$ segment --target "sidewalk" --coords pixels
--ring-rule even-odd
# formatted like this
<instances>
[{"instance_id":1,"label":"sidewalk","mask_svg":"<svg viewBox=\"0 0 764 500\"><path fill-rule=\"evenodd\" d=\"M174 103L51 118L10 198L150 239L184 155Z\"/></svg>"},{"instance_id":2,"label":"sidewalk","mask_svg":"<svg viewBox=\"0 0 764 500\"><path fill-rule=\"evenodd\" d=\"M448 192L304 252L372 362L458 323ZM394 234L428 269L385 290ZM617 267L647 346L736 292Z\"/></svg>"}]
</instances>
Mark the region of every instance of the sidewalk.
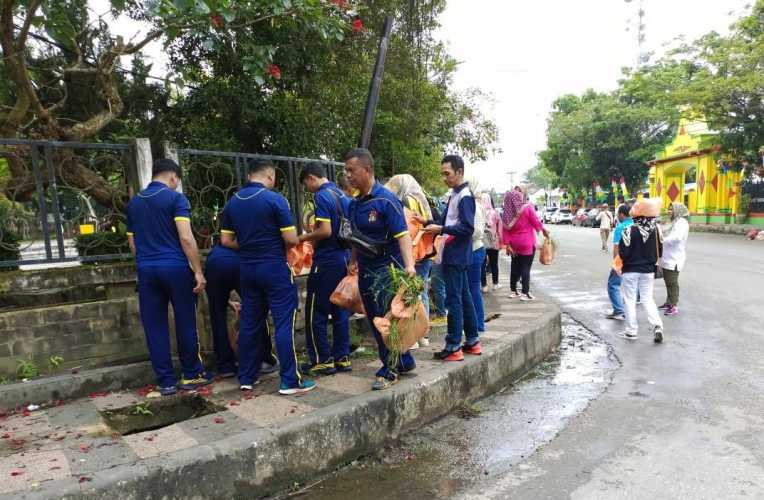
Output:
<instances>
[{"instance_id":1,"label":"sidewalk","mask_svg":"<svg viewBox=\"0 0 764 500\"><path fill-rule=\"evenodd\" d=\"M764 226L747 224L742 225L732 224L724 225L702 224L694 224L690 224L690 230L693 232L717 233L726 234L745 235L750 230L755 229L760 231L764 230Z\"/></svg>"},{"instance_id":2,"label":"sidewalk","mask_svg":"<svg viewBox=\"0 0 764 500\"><path fill-rule=\"evenodd\" d=\"M353 372L317 379L318 389L298 398L277 396L277 375L266 376L251 396L242 397L234 380L219 381L205 390L167 398L147 399L149 389L96 394L44 410L18 413L0 418L0 494L12 494L20 498L158 498L163 496L204 498L221 497L255 497L303 482L373 450L404 433L441 416L469 401L504 387L556 348L560 337L560 311L549 302L511 303L502 289L499 301L488 295L486 333L482 335L484 354L461 363L443 364L432 359L432 354L442 347L442 338L432 338L432 346L414 351L418 369L390 390L377 392L369 390L379 362L375 359L355 359Z\"/></svg>"}]
</instances>

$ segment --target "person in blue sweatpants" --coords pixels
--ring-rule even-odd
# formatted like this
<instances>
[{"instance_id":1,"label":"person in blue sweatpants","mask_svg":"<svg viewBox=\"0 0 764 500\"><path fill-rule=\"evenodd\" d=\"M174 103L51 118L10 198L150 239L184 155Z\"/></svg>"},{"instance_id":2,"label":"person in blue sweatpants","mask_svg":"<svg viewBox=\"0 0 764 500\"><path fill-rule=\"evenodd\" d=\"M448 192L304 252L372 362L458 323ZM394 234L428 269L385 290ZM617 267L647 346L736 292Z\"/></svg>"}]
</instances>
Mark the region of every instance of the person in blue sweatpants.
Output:
<instances>
[{"instance_id":1,"label":"person in blue sweatpants","mask_svg":"<svg viewBox=\"0 0 764 500\"><path fill-rule=\"evenodd\" d=\"M417 364L410 352L401 353L398 363L391 367L390 353L384 343L382 336L373 323L374 317L383 317L388 311L393 297L389 292L391 278L389 274L390 266L402 267L412 277L416 275L412 243L404 216L403 205L394 194L375 180L373 158L368 150L360 148L349 151L345 157L345 171L349 182L361 193L350 203L349 216L359 234L374 251L355 243L352 250L351 268L357 268L359 275L359 288L366 312L367 320L378 346L379 357L383 366L376 372L376 379L372 386L372 390L384 390L399 382L399 375L413 370Z\"/></svg>"},{"instance_id":2,"label":"person in blue sweatpants","mask_svg":"<svg viewBox=\"0 0 764 500\"><path fill-rule=\"evenodd\" d=\"M181 169L173 160L164 159L154 162L151 183L130 200L127 209L127 233L129 246L136 260L140 314L147 342L148 350L161 395L173 395L178 389L193 390L212 382L212 376L204 372L196 326L196 314L197 294L204 290L206 283L190 221L190 204L184 195L176 191L181 179ZM182 375L179 385L173 365L169 333L168 304L173 306L177 343Z\"/></svg>"},{"instance_id":3,"label":"person in blue sweatpants","mask_svg":"<svg viewBox=\"0 0 764 500\"><path fill-rule=\"evenodd\" d=\"M446 307L448 311L448 332L444 349L433 356L437 359L447 361L463 361L464 353L478 355L482 353L478 329L476 313L469 287L468 267L472 262L472 240L474 227L476 204L468 183L464 181L464 160L458 155L448 155L442 159L441 171L444 181L452 190L452 194L448 201L447 210L443 213L438 225L429 220L424 230L432 234L444 234L446 239L441 258L442 268L446 289ZM463 336L465 340L462 346Z\"/></svg>"},{"instance_id":4,"label":"person in blue sweatpants","mask_svg":"<svg viewBox=\"0 0 764 500\"><path fill-rule=\"evenodd\" d=\"M299 243L295 225L286 198L274 191L276 172L273 163L268 160L251 161L248 170L248 183L231 198L225 207L221 219L221 243L226 247L239 250L240 260L240 281L242 304L238 344L240 389L249 392L257 382L259 369L267 353L258 340L267 332L267 316L270 309L275 329L275 339L280 368L281 383L279 393L285 395L301 394L315 388L315 382L303 378L299 369L294 341L295 322L298 300L293 274L287 262L286 249Z\"/></svg>"},{"instance_id":5,"label":"person in blue sweatpants","mask_svg":"<svg viewBox=\"0 0 764 500\"><path fill-rule=\"evenodd\" d=\"M331 303L330 297L342 279L346 278L350 255L349 249L338 240L341 218L347 216L350 199L332 182L327 179L325 167L320 162L310 162L302 169L299 178L306 190L314 194L316 228L311 232L302 233L299 240L310 242L314 245L313 261L307 284L307 293L305 309L305 320L306 342L310 363L302 366L302 370L312 375L331 375L339 371L352 371L352 366L350 361L349 312ZM332 320L332 333L333 341L330 347L328 336L328 327L329 315Z\"/></svg>"},{"instance_id":6,"label":"person in blue sweatpants","mask_svg":"<svg viewBox=\"0 0 764 500\"><path fill-rule=\"evenodd\" d=\"M207 282L206 290L213 340L213 347L216 359L217 373L221 378L229 378L235 376L238 372L236 355L231 346L228 334L228 314L231 292L236 291L241 298L240 283L240 260L238 252L217 243L208 254L205 263L205 275ZM264 361L260 369L260 374L271 373L277 369L277 360L274 354L269 333L266 330L266 334L261 337L262 349L266 353Z\"/></svg>"}]
</instances>

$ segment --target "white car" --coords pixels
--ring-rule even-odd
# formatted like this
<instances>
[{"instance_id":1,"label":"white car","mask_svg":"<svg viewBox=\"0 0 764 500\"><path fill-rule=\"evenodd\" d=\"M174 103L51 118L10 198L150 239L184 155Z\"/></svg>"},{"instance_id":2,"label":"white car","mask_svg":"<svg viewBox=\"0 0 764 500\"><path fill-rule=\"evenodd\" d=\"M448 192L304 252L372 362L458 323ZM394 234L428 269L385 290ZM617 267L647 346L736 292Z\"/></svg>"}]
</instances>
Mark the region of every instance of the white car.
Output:
<instances>
[{"instance_id":1,"label":"white car","mask_svg":"<svg viewBox=\"0 0 764 500\"><path fill-rule=\"evenodd\" d=\"M543 212L543 215L542 222L547 223L552 223L552 218L558 209L556 208L558 207L546 207Z\"/></svg>"},{"instance_id":2,"label":"white car","mask_svg":"<svg viewBox=\"0 0 764 500\"><path fill-rule=\"evenodd\" d=\"M572 224L573 222L574 216L570 209L559 209L552 215L551 220L551 224Z\"/></svg>"}]
</instances>

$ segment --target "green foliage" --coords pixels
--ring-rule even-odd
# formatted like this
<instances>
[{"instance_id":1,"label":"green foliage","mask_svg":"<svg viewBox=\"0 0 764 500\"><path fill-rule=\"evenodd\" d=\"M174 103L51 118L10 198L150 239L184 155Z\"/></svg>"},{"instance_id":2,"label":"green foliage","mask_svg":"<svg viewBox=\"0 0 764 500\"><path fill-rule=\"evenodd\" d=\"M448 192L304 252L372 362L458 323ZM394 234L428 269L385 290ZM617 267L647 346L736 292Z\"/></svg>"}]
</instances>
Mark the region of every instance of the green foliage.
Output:
<instances>
[{"instance_id":1,"label":"green foliage","mask_svg":"<svg viewBox=\"0 0 764 500\"><path fill-rule=\"evenodd\" d=\"M149 416L153 415L153 411L149 408L149 403L142 403L137 405L136 405L133 410L133 414L136 415L145 416Z\"/></svg>"},{"instance_id":2,"label":"green foliage","mask_svg":"<svg viewBox=\"0 0 764 500\"><path fill-rule=\"evenodd\" d=\"M0 261L11 260L20 260L20 253L19 244L21 239L17 233L9 224L12 205L8 199L0 194ZM3 163L0 159L0 184L1 186L2 171ZM2 267L0 270L6 271L15 269L15 267Z\"/></svg>"},{"instance_id":3,"label":"green foliage","mask_svg":"<svg viewBox=\"0 0 764 500\"><path fill-rule=\"evenodd\" d=\"M37 365L34 361L30 360L23 360L19 359L17 362L18 366L16 371L17 379L29 379L38 376L40 373L39 369Z\"/></svg>"},{"instance_id":4,"label":"green foliage","mask_svg":"<svg viewBox=\"0 0 764 500\"><path fill-rule=\"evenodd\" d=\"M641 187L648 175L644 163L652 158L671 136L670 120L678 118L666 113L665 109L657 108L631 94L626 88L613 93L599 93L589 90L581 96L564 96L556 101L548 123L547 149L540 153L540 167L530 175L544 173L547 178L553 180L556 175L562 184L572 189L590 189L594 181L605 187L610 185L610 179L624 177L629 187Z\"/></svg>"},{"instance_id":5,"label":"green foliage","mask_svg":"<svg viewBox=\"0 0 764 500\"><path fill-rule=\"evenodd\" d=\"M545 188L557 186L559 182L559 176L545 165L540 163L526 172L525 177L526 181L532 183L538 187Z\"/></svg>"},{"instance_id":6,"label":"green foliage","mask_svg":"<svg viewBox=\"0 0 764 500\"><path fill-rule=\"evenodd\" d=\"M233 28L226 38L201 39L193 35L183 35L171 46L170 55L174 67L184 74L190 87L167 112L161 114L162 129L175 143L203 148L314 157L339 158L358 141L368 89L385 14L393 14L396 19L396 27L390 47L371 145L380 177L410 172L426 187L439 186L437 168L444 151L458 150L473 159L484 158L493 150L497 135L495 125L480 112L479 106L486 98L477 89L458 95L449 88L457 64L432 36L445 3L441 0L425 5L399 0L380 0L368 5L359 3L356 9L366 28L341 40L302 30L299 25L287 23L260 26L256 33ZM280 78L259 82L245 67L249 48L241 42L254 38L258 47L269 41L279 46L272 59L280 69ZM200 59L209 64L210 72L199 72Z\"/></svg>"},{"instance_id":7,"label":"green foliage","mask_svg":"<svg viewBox=\"0 0 764 500\"><path fill-rule=\"evenodd\" d=\"M56 355L52 355L48 360L48 364L51 372L52 371L53 371L60 367L63 362L65 361L63 357Z\"/></svg>"}]
</instances>

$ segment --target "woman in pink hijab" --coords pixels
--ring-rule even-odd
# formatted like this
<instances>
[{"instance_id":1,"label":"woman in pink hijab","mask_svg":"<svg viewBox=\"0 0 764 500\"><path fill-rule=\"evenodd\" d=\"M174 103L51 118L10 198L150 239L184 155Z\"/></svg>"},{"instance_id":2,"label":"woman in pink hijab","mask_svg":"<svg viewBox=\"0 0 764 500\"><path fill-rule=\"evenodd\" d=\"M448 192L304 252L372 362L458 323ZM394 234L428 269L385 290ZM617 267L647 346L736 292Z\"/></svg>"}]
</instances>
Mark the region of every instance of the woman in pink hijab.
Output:
<instances>
[{"instance_id":1,"label":"woman in pink hijab","mask_svg":"<svg viewBox=\"0 0 764 500\"><path fill-rule=\"evenodd\" d=\"M539 220L532 204L528 203L525 194L522 190L514 189L505 194L502 218L502 244L507 245L507 253L512 255L511 266L510 286L511 290L510 298L519 298L523 301L530 301L535 299L530 293L530 273L535 254L536 236L537 231L543 233L545 237L549 237L549 232ZM517 292L517 283L522 280L522 293Z\"/></svg>"}]
</instances>

